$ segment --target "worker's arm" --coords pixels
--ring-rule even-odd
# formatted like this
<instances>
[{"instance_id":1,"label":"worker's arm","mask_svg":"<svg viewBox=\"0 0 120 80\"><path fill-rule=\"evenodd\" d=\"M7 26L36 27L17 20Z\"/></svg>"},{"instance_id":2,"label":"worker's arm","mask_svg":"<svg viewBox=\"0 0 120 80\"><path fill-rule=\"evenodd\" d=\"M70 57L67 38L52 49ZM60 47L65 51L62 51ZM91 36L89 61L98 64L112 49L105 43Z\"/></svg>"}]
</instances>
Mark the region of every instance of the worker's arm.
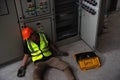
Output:
<instances>
[{"instance_id":1,"label":"worker's arm","mask_svg":"<svg viewBox=\"0 0 120 80\"><path fill-rule=\"evenodd\" d=\"M24 55L21 66L26 66L29 56L28 54L24 54Z\"/></svg>"},{"instance_id":2,"label":"worker's arm","mask_svg":"<svg viewBox=\"0 0 120 80\"><path fill-rule=\"evenodd\" d=\"M49 46L53 51L58 52L59 51L58 47L51 43L50 44Z\"/></svg>"},{"instance_id":3,"label":"worker's arm","mask_svg":"<svg viewBox=\"0 0 120 80\"><path fill-rule=\"evenodd\" d=\"M23 48L24 46L23 50L24 48L24 56L23 57L21 66L27 67L26 66L26 65L30 55L30 52L27 46L27 42L25 40L23 46L24 44Z\"/></svg>"},{"instance_id":4,"label":"worker's arm","mask_svg":"<svg viewBox=\"0 0 120 80\"><path fill-rule=\"evenodd\" d=\"M20 77L24 77L26 72L26 66L29 56L28 54L24 54L24 55L21 66L18 70L17 76Z\"/></svg>"},{"instance_id":5,"label":"worker's arm","mask_svg":"<svg viewBox=\"0 0 120 80\"><path fill-rule=\"evenodd\" d=\"M51 45L49 45L52 50L54 51L57 56L68 56L68 53L66 52L64 52L58 49L58 47L52 43L49 44Z\"/></svg>"},{"instance_id":6,"label":"worker's arm","mask_svg":"<svg viewBox=\"0 0 120 80\"><path fill-rule=\"evenodd\" d=\"M58 47L53 43L52 43L50 39L45 35L49 43L49 46L52 51L53 51L55 57L56 56L67 56L70 55L66 52L64 52L58 49Z\"/></svg>"}]
</instances>

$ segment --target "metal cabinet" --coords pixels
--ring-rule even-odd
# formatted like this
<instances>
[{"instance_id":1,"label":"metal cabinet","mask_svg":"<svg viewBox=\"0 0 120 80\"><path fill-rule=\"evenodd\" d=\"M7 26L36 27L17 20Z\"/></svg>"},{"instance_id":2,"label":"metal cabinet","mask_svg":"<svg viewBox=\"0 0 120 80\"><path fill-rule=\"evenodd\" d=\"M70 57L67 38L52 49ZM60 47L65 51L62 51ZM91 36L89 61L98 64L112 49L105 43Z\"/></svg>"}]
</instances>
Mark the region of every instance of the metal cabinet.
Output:
<instances>
[{"instance_id":1,"label":"metal cabinet","mask_svg":"<svg viewBox=\"0 0 120 80\"><path fill-rule=\"evenodd\" d=\"M69 43L72 41L79 40L78 39L78 38L83 40L86 43L93 49L95 49L96 45L96 41L98 32L99 20L101 9L100 10L101 6L101 1L103 0L55 0L55 11L56 27L56 41L60 42L60 44ZM74 37L74 40L73 39Z\"/></svg>"},{"instance_id":2,"label":"metal cabinet","mask_svg":"<svg viewBox=\"0 0 120 80\"><path fill-rule=\"evenodd\" d=\"M15 0L15 1L17 8L18 16L20 24L21 27L27 25L33 27L34 29L37 28L36 23L39 22L43 22L42 25L44 25L45 31L53 42L55 42L58 44L63 44L68 43L82 39L83 40L89 45L90 45L91 48L95 48L97 36L97 32L99 20L101 1L103 0ZM52 17L52 19L47 19L50 17ZM41 8L42 6L42 10ZM44 17L44 21L43 19ZM46 21L45 19L46 17ZM53 25L50 25L51 24Z\"/></svg>"},{"instance_id":3,"label":"metal cabinet","mask_svg":"<svg viewBox=\"0 0 120 80\"><path fill-rule=\"evenodd\" d=\"M26 26L28 26L32 28L36 31L38 31L39 26L41 29L42 27L44 31L51 40L53 40L52 37L52 32L53 34L52 29L53 25L54 27L53 20L53 0L15 0L16 7L18 15L19 22L20 26L21 29Z\"/></svg>"},{"instance_id":4,"label":"metal cabinet","mask_svg":"<svg viewBox=\"0 0 120 80\"><path fill-rule=\"evenodd\" d=\"M9 15L4 16L0 16L0 25L5 27L1 27L0 35L4 38L2 39L1 40L1 52L0 50L1 55L0 60L0 64L11 60L23 55L22 46L22 40L20 30L21 29L25 26L29 26L34 29L34 30L39 31L39 26L41 26L43 31L44 31L51 40L59 45L63 45L66 43L70 43L81 39L86 43L93 49L95 49L97 36L100 11L101 3L102 0L15 0L15 6L14 4L14 0L10 1L8 0L8 1ZM17 15L18 17L19 26L18 27L17 19ZM16 6L17 13L16 15L15 7ZM5 36L1 35L4 33ZM4 24L7 22L9 24Z\"/></svg>"},{"instance_id":5,"label":"metal cabinet","mask_svg":"<svg viewBox=\"0 0 120 80\"><path fill-rule=\"evenodd\" d=\"M0 37L1 35L0 42L0 65L10 62L14 60L19 59L23 56L24 52L23 54L23 46L22 42L21 33L19 27L19 25L17 21L18 21L17 18L17 14L15 9L14 0L7 0L8 8L9 12L10 13L2 16L0 16Z\"/></svg>"}]
</instances>

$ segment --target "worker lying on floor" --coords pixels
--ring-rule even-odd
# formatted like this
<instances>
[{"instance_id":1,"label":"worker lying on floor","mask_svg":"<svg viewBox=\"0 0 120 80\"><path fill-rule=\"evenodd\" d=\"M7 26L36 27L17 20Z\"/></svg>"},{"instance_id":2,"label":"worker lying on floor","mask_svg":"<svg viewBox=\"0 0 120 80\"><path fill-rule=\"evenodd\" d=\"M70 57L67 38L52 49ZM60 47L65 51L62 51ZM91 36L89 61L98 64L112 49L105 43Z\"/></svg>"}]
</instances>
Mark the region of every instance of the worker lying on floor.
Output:
<instances>
[{"instance_id":1,"label":"worker lying on floor","mask_svg":"<svg viewBox=\"0 0 120 80\"><path fill-rule=\"evenodd\" d=\"M38 33L33 31L30 27L25 27L24 29L23 27L22 34L23 38L25 42L24 49L25 54L24 55L22 62L22 64L18 71L17 75L18 77L22 77L25 76L26 63L27 63L29 57L29 53L31 55L32 59L33 63L34 61L35 68L33 74L33 80L43 80L43 74L47 68L53 67L51 68L56 68L64 72L66 75L68 79L69 80L76 80L69 66L65 62L58 58L54 56L54 55L53 51L57 53L60 53L60 55L68 55L68 54L58 50L58 48L57 48L52 44L48 40L46 37L46 35L42 32Z\"/></svg>"}]
</instances>

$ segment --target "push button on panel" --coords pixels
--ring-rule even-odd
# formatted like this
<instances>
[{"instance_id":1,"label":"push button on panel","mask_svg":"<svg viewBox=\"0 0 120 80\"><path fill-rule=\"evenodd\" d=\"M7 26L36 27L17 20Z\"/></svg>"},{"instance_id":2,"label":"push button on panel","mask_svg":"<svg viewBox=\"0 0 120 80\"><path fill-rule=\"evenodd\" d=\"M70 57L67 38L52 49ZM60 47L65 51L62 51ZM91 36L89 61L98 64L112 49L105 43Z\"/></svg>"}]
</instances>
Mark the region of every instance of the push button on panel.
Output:
<instances>
[{"instance_id":1,"label":"push button on panel","mask_svg":"<svg viewBox=\"0 0 120 80\"><path fill-rule=\"evenodd\" d=\"M98 5L96 4L98 3L94 0L83 0L86 2L94 6Z\"/></svg>"},{"instance_id":2,"label":"push button on panel","mask_svg":"<svg viewBox=\"0 0 120 80\"><path fill-rule=\"evenodd\" d=\"M82 8L91 14L94 15L96 14L96 11L90 7L84 4L82 4Z\"/></svg>"}]
</instances>

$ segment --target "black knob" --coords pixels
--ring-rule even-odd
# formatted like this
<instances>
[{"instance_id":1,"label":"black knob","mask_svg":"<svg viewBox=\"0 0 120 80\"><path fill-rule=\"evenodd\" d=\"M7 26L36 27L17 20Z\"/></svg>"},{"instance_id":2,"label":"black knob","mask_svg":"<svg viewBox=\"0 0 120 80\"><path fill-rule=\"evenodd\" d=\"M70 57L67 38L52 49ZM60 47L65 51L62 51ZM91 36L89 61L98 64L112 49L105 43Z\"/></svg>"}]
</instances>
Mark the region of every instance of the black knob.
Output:
<instances>
[{"instance_id":1,"label":"black knob","mask_svg":"<svg viewBox=\"0 0 120 80\"><path fill-rule=\"evenodd\" d=\"M97 5L97 2L93 0L92 2L91 0L92 5L95 6Z\"/></svg>"},{"instance_id":2,"label":"black knob","mask_svg":"<svg viewBox=\"0 0 120 80\"><path fill-rule=\"evenodd\" d=\"M94 6L98 5L96 4L98 3L94 0L83 0L86 2Z\"/></svg>"},{"instance_id":3,"label":"black knob","mask_svg":"<svg viewBox=\"0 0 120 80\"><path fill-rule=\"evenodd\" d=\"M32 2L32 0L27 0L27 2Z\"/></svg>"},{"instance_id":4,"label":"black knob","mask_svg":"<svg viewBox=\"0 0 120 80\"><path fill-rule=\"evenodd\" d=\"M91 10L91 14L94 15L96 14L96 11L92 9Z\"/></svg>"},{"instance_id":5,"label":"black knob","mask_svg":"<svg viewBox=\"0 0 120 80\"><path fill-rule=\"evenodd\" d=\"M39 21L37 24L36 22L36 25L40 25Z\"/></svg>"}]
</instances>

